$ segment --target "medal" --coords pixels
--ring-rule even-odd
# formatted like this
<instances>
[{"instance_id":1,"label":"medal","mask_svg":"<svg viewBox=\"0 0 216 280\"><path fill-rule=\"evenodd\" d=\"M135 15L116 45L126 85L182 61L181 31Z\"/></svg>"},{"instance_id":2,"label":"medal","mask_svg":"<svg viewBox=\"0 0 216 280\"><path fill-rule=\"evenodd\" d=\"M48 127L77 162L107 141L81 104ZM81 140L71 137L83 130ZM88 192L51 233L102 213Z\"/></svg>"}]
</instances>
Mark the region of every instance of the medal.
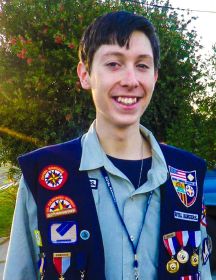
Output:
<instances>
[{"instance_id":1,"label":"medal","mask_svg":"<svg viewBox=\"0 0 216 280\"><path fill-rule=\"evenodd\" d=\"M171 257L171 260L169 260L166 266L167 271L172 274L177 272L179 269L179 265L178 261L174 259L174 255L176 254L176 248L178 247L177 238L176 240L176 235L173 231L173 233L167 234L163 236L163 240L165 247L167 250L167 251Z\"/></svg>"},{"instance_id":2,"label":"medal","mask_svg":"<svg viewBox=\"0 0 216 280\"><path fill-rule=\"evenodd\" d=\"M196 253L201 242L201 232L200 230L198 231L190 231L189 234L189 241L190 245L194 248L193 253L190 259L191 265L195 267L198 266L199 262L199 257L197 253Z\"/></svg>"},{"instance_id":3,"label":"medal","mask_svg":"<svg viewBox=\"0 0 216 280\"><path fill-rule=\"evenodd\" d=\"M61 252L57 253L53 253L53 263L60 277L59 276L59 280L65 280L64 275L70 266L71 257L71 253L69 252Z\"/></svg>"},{"instance_id":4,"label":"medal","mask_svg":"<svg viewBox=\"0 0 216 280\"><path fill-rule=\"evenodd\" d=\"M182 264L187 263L187 262L189 259L189 254L184 250L182 249L178 252L177 257L178 262Z\"/></svg>"},{"instance_id":5,"label":"medal","mask_svg":"<svg viewBox=\"0 0 216 280\"><path fill-rule=\"evenodd\" d=\"M194 252L190 259L190 261L193 267L194 265L194 267L197 266L198 266L199 262L199 257L197 253L195 252Z\"/></svg>"},{"instance_id":6,"label":"medal","mask_svg":"<svg viewBox=\"0 0 216 280\"><path fill-rule=\"evenodd\" d=\"M189 239L189 235L188 231L180 231L176 232L176 237L180 246L181 246L181 250L179 251L177 255L177 259L179 262L179 263L183 264L187 263L187 262L189 259L189 255L187 251L183 249L187 244Z\"/></svg>"},{"instance_id":7,"label":"medal","mask_svg":"<svg viewBox=\"0 0 216 280\"><path fill-rule=\"evenodd\" d=\"M179 264L178 261L174 260L176 259L172 259L169 261L168 262L166 266L166 268L168 272L173 274L174 273L178 272L179 268Z\"/></svg>"}]
</instances>

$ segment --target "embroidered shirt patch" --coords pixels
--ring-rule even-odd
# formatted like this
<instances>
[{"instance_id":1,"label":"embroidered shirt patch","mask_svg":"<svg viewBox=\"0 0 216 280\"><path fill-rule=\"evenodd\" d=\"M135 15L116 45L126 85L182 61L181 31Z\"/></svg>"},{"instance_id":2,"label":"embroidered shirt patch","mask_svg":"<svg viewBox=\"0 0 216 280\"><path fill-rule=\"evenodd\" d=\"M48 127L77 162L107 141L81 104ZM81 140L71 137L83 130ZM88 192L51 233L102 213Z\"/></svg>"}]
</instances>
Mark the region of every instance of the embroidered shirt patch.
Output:
<instances>
[{"instance_id":1,"label":"embroidered shirt patch","mask_svg":"<svg viewBox=\"0 0 216 280\"><path fill-rule=\"evenodd\" d=\"M62 221L64 222L51 223L50 226L50 241L55 244L60 244L64 243L68 244L72 244L77 242L77 226L76 222L72 221Z\"/></svg>"},{"instance_id":2,"label":"embroidered shirt patch","mask_svg":"<svg viewBox=\"0 0 216 280\"><path fill-rule=\"evenodd\" d=\"M190 213L183 212L179 211L174 211L174 218L177 219L189 221L196 222L198 222L198 214Z\"/></svg>"},{"instance_id":3,"label":"embroidered shirt patch","mask_svg":"<svg viewBox=\"0 0 216 280\"><path fill-rule=\"evenodd\" d=\"M39 183L45 188L49 190L55 190L53 191L60 189L65 183L67 181L68 175L67 171L63 168L59 166L53 165L49 165L42 170L39 176Z\"/></svg>"},{"instance_id":4,"label":"embroidered shirt patch","mask_svg":"<svg viewBox=\"0 0 216 280\"><path fill-rule=\"evenodd\" d=\"M206 208L204 204L202 204L202 209L201 222L200 220L201 225L204 225L202 226L207 227L207 222L206 215L207 213Z\"/></svg>"},{"instance_id":5,"label":"embroidered shirt patch","mask_svg":"<svg viewBox=\"0 0 216 280\"><path fill-rule=\"evenodd\" d=\"M173 185L179 198L183 204L187 207L188 207L192 206L195 202L197 197L197 192L198 192L196 176L196 170L190 171L186 171L174 168L174 167L169 166L169 170L172 182Z\"/></svg>"},{"instance_id":6,"label":"embroidered shirt patch","mask_svg":"<svg viewBox=\"0 0 216 280\"><path fill-rule=\"evenodd\" d=\"M205 238L204 237L202 244L202 258L203 264L204 266L207 262L212 251L212 242L210 236L209 236Z\"/></svg>"},{"instance_id":7,"label":"embroidered shirt patch","mask_svg":"<svg viewBox=\"0 0 216 280\"><path fill-rule=\"evenodd\" d=\"M77 213L77 208L73 200L66 196L60 195L58 196L56 196L49 200L45 208L45 214L47 218L50 218L60 216L68 215Z\"/></svg>"}]
</instances>

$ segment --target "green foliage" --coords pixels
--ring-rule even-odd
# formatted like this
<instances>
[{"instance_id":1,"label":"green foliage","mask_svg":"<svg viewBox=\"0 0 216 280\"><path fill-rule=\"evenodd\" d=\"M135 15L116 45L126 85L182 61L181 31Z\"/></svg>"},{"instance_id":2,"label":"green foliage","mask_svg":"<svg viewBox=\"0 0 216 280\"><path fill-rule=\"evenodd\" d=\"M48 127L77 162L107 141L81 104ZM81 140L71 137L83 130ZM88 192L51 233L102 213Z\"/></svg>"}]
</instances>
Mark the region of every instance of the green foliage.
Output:
<instances>
[{"instance_id":1,"label":"green foliage","mask_svg":"<svg viewBox=\"0 0 216 280\"><path fill-rule=\"evenodd\" d=\"M208 65L209 68L205 67L207 79L204 80L208 87L208 94L204 96L200 93L201 94L196 93L196 101L197 109L192 111L182 111L183 117L179 119L178 126L173 125L167 130L168 135L169 143L179 146L187 150L189 150L199 155L207 161L209 168L216 168L216 101L216 45L213 49L213 55L206 61L210 61L213 63Z\"/></svg>"},{"instance_id":2,"label":"green foliage","mask_svg":"<svg viewBox=\"0 0 216 280\"><path fill-rule=\"evenodd\" d=\"M131 4L130 1L62 0L49 1L45 0L12 0L8 1L1 1L0 22L1 45L0 56L0 162L11 162L16 165L16 157L23 153L41 146L66 141L84 132L94 118L95 113L90 94L86 93L81 89L76 72L76 67L78 62L77 51L79 41L85 27L97 16L113 10L128 10L148 17L155 25L161 41L161 68L159 72L159 79L151 105L141 121L156 134L159 139L194 151L208 159L205 150L198 140L195 144L184 136L178 142L176 129L188 135L186 128L190 125L191 130L199 131L196 122L200 124L201 128L206 127L206 118L203 114L195 112L191 104L197 101L197 94L204 101L205 89L204 83L200 79L203 74L198 64L201 59L197 54L201 47L198 42L196 32L187 30L189 23L183 18L178 17L176 12L162 8L149 8L135 1ZM170 3L164 0L157 0L158 4L165 5ZM207 142L206 134L203 139Z\"/></svg>"}]
</instances>

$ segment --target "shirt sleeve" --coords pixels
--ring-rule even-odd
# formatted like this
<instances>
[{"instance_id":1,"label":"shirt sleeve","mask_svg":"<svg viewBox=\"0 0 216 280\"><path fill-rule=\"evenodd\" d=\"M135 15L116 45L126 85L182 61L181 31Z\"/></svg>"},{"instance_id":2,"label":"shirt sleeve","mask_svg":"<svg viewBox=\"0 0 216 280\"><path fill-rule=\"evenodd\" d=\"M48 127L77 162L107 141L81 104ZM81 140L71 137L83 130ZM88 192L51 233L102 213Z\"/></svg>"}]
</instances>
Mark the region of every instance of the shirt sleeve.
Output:
<instances>
[{"instance_id":1,"label":"shirt sleeve","mask_svg":"<svg viewBox=\"0 0 216 280\"><path fill-rule=\"evenodd\" d=\"M32 195L32 194L22 176L20 183L18 191L15 210L13 220L8 250L5 267L3 278L3 280L30 280L37 280L37 260L39 252L39 248L37 247L35 238L34 237L34 231L37 227L38 222L37 219L37 211L36 204Z\"/></svg>"},{"instance_id":2,"label":"shirt sleeve","mask_svg":"<svg viewBox=\"0 0 216 280\"><path fill-rule=\"evenodd\" d=\"M199 253L199 270L201 273L201 280L212 280L210 268L210 265L209 260L205 263L207 264L203 264L202 257L202 252L203 250L202 245L202 241L208 236L207 234L206 227L202 225L201 224L200 230L201 228L201 241L202 239Z\"/></svg>"}]
</instances>

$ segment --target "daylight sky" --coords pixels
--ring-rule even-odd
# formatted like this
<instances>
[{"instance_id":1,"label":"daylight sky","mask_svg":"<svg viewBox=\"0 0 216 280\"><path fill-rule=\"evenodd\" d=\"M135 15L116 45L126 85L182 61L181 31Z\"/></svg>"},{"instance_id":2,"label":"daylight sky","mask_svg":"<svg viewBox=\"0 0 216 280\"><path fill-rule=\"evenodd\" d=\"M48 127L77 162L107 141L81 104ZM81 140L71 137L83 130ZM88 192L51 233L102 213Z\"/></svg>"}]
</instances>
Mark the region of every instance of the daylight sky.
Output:
<instances>
[{"instance_id":1,"label":"daylight sky","mask_svg":"<svg viewBox=\"0 0 216 280\"><path fill-rule=\"evenodd\" d=\"M207 53L211 52L213 43L214 44L216 44L216 0L170 0L170 4L174 7L178 8L194 10L209 11L211 11L215 13L205 12L192 12L193 17L194 16L198 16L198 19L191 24L191 27L195 29L200 37L201 37L201 42L204 47L204 52ZM184 12L182 12L186 14L188 13Z\"/></svg>"}]
</instances>

